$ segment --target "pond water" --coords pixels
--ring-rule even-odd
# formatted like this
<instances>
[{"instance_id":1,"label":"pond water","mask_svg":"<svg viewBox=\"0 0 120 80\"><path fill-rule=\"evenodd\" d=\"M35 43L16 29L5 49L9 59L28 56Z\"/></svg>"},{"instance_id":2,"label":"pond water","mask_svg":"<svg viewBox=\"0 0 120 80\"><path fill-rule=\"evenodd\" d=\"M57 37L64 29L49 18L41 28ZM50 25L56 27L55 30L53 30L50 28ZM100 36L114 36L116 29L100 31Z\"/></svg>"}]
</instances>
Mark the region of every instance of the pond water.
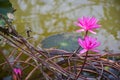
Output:
<instances>
[{"instance_id":1,"label":"pond water","mask_svg":"<svg viewBox=\"0 0 120 80\"><path fill-rule=\"evenodd\" d=\"M105 49L106 50L116 52L120 52L120 0L10 0L10 1L15 9L17 9L18 10L14 13L15 15L15 19L14 23L16 27L16 28L22 35L26 36L26 29L29 28L33 31L29 34L34 37L34 44L40 44L41 41L47 37L51 35L60 33L69 32L74 32L79 28L74 25L75 20L76 22L77 20L77 18L84 16L93 16L99 19L99 24L101 24L101 28L97 30L97 34L95 35L101 43L101 45L99 48L101 51Z\"/></svg>"}]
</instances>

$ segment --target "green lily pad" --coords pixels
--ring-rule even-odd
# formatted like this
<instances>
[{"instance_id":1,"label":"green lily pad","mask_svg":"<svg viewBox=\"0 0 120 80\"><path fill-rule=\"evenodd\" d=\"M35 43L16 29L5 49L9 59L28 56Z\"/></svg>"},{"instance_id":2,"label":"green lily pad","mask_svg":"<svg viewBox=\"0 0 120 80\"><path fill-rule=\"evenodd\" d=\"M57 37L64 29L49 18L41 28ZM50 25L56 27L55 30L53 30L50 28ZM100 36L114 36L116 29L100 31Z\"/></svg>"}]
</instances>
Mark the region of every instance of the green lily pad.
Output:
<instances>
[{"instance_id":1,"label":"green lily pad","mask_svg":"<svg viewBox=\"0 0 120 80\"><path fill-rule=\"evenodd\" d=\"M50 36L46 38L41 42L42 46L42 48L55 48L65 50L71 52L75 51L79 46L78 44L78 40L77 40L80 36L80 34L76 33L60 33L62 34L58 34Z\"/></svg>"},{"instance_id":2,"label":"green lily pad","mask_svg":"<svg viewBox=\"0 0 120 80\"><path fill-rule=\"evenodd\" d=\"M1 13L4 17L8 18L7 15L7 13L12 13L13 10L12 5L9 0L0 0L0 15ZM4 20L0 18L0 25L3 26L5 25L5 21Z\"/></svg>"},{"instance_id":3,"label":"green lily pad","mask_svg":"<svg viewBox=\"0 0 120 80\"><path fill-rule=\"evenodd\" d=\"M0 0L0 14L6 15L8 12L12 12L13 8L12 9L12 4L8 1L10 0Z\"/></svg>"}]
</instances>

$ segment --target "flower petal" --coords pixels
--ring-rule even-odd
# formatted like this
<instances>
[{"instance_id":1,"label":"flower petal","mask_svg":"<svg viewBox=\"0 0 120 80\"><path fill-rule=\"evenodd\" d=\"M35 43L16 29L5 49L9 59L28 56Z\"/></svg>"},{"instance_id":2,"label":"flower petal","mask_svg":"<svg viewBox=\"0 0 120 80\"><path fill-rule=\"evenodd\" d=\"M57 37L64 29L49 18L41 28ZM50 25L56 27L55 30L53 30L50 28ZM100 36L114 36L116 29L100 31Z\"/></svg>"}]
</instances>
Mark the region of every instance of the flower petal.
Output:
<instances>
[{"instance_id":1,"label":"flower petal","mask_svg":"<svg viewBox=\"0 0 120 80\"><path fill-rule=\"evenodd\" d=\"M82 54L88 51L87 49L84 49L80 51L80 54Z\"/></svg>"},{"instance_id":2,"label":"flower petal","mask_svg":"<svg viewBox=\"0 0 120 80\"><path fill-rule=\"evenodd\" d=\"M75 25L81 27L81 24L78 22L74 22Z\"/></svg>"},{"instance_id":3,"label":"flower petal","mask_svg":"<svg viewBox=\"0 0 120 80\"><path fill-rule=\"evenodd\" d=\"M90 51L97 52L101 52L99 50L93 49Z\"/></svg>"},{"instance_id":4,"label":"flower petal","mask_svg":"<svg viewBox=\"0 0 120 80\"><path fill-rule=\"evenodd\" d=\"M78 42L81 47L84 48L85 46L81 38L78 38Z\"/></svg>"},{"instance_id":5,"label":"flower petal","mask_svg":"<svg viewBox=\"0 0 120 80\"><path fill-rule=\"evenodd\" d=\"M92 47L93 48L100 46L100 42L96 42Z\"/></svg>"},{"instance_id":6,"label":"flower petal","mask_svg":"<svg viewBox=\"0 0 120 80\"><path fill-rule=\"evenodd\" d=\"M91 33L95 34L97 33L92 30L89 30Z\"/></svg>"},{"instance_id":7,"label":"flower petal","mask_svg":"<svg viewBox=\"0 0 120 80\"><path fill-rule=\"evenodd\" d=\"M83 29L79 29L81 30L77 30L76 32L81 32L85 30Z\"/></svg>"}]
</instances>

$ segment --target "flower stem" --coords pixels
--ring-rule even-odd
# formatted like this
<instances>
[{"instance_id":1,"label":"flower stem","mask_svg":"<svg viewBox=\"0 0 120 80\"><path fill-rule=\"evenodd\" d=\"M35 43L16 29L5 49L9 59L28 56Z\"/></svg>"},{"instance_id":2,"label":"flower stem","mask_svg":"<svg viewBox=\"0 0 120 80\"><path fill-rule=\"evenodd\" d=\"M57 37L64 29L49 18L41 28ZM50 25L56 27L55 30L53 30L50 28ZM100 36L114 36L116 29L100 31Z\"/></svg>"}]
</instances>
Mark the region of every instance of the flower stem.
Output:
<instances>
[{"instance_id":1,"label":"flower stem","mask_svg":"<svg viewBox=\"0 0 120 80\"><path fill-rule=\"evenodd\" d=\"M85 34L84 38L85 40L85 38L88 34L88 29Z\"/></svg>"},{"instance_id":2,"label":"flower stem","mask_svg":"<svg viewBox=\"0 0 120 80\"><path fill-rule=\"evenodd\" d=\"M80 49L81 47L80 45L77 49L77 51L76 49L74 53L77 53ZM88 30L87 30L84 36L84 40L85 38L88 34Z\"/></svg>"},{"instance_id":3,"label":"flower stem","mask_svg":"<svg viewBox=\"0 0 120 80\"><path fill-rule=\"evenodd\" d=\"M85 59L82 66L80 71L79 71L77 76L76 76L75 80L77 80L82 72L83 69L86 63L88 54L88 50L86 53Z\"/></svg>"}]
</instances>

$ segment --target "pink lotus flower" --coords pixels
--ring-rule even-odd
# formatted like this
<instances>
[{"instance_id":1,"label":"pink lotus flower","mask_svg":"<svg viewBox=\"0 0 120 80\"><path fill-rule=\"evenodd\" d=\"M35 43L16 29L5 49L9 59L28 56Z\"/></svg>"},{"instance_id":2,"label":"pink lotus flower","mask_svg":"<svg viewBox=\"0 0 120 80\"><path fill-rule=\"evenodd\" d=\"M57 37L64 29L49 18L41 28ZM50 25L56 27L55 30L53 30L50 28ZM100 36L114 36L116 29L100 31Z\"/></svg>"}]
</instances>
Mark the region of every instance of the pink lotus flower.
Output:
<instances>
[{"instance_id":1,"label":"pink lotus flower","mask_svg":"<svg viewBox=\"0 0 120 80\"><path fill-rule=\"evenodd\" d=\"M89 31L94 34L96 34L96 32L92 31L95 29L100 27L100 25L96 23L98 22L96 18L95 17L89 18L91 17L83 17L82 19L78 18L78 22L75 23L76 25L82 28L82 29L76 31L78 32L85 31Z\"/></svg>"},{"instance_id":2,"label":"pink lotus flower","mask_svg":"<svg viewBox=\"0 0 120 80\"><path fill-rule=\"evenodd\" d=\"M21 73L21 69L17 68L13 68L15 69L13 70L16 75L20 75L21 77L22 71Z\"/></svg>"},{"instance_id":3,"label":"pink lotus flower","mask_svg":"<svg viewBox=\"0 0 120 80\"><path fill-rule=\"evenodd\" d=\"M84 53L90 50L96 52L100 52L94 48L98 47L100 44L101 43L96 41L98 40L95 38L89 37L91 36L86 36L84 40L83 41L80 37L78 40L79 45L84 49L80 51L80 54Z\"/></svg>"}]
</instances>

